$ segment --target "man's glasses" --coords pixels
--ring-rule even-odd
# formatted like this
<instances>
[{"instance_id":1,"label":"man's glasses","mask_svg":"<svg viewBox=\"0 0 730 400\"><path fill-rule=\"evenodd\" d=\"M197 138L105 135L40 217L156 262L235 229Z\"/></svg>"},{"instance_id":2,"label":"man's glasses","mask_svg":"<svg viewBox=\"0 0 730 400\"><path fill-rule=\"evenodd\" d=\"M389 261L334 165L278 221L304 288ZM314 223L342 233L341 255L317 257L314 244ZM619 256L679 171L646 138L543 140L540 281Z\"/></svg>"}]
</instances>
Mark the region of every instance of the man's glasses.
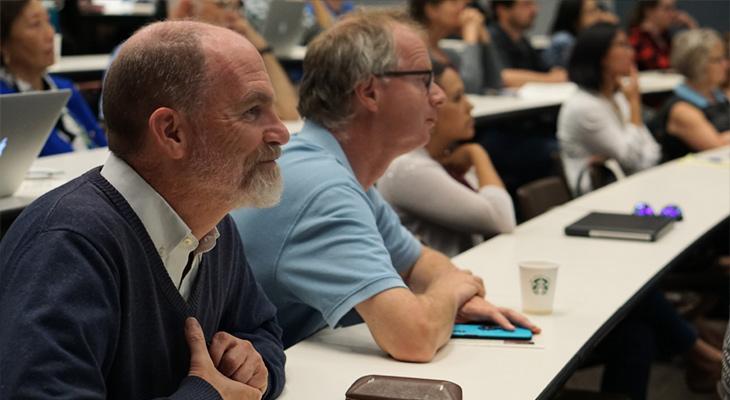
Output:
<instances>
[{"instance_id":1,"label":"man's glasses","mask_svg":"<svg viewBox=\"0 0 730 400\"><path fill-rule=\"evenodd\" d=\"M634 209L633 214L639 216L662 216L676 220L680 222L683 218L681 209L676 205L668 205L661 209L658 213L647 203L643 202L640 202L635 205Z\"/></svg>"},{"instance_id":2,"label":"man's glasses","mask_svg":"<svg viewBox=\"0 0 730 400\"><path fill-rule=\"evenodd\" d=\"M431 93L430 92L431 87L434 80L434 74L432 69L425 70L413 70L391 71L386 71L379 74L375 74L375 76L380 77L396 77L413 76L411 75L419 76L423 76L423 83L426 89L427 93Z\"/></svg>"}]
</instances>

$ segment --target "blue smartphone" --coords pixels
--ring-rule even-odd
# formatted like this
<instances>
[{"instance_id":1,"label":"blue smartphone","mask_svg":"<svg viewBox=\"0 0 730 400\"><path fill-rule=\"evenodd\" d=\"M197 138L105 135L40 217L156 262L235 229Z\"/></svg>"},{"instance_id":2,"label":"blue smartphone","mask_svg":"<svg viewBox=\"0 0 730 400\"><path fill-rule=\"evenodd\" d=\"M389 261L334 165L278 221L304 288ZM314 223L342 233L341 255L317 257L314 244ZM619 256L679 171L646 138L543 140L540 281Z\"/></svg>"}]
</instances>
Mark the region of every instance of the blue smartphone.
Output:
<instances>
[{"instance_id":1,"label":"blue smartphone","mask_svg":"<svg viewBox=\"0 0 730 400\"><path fill-rule=\"evenodd\" d=\"M492 325L479 323L463 324L456 323L454 326L452 333L452 338L466 338L489 339L518 340L528 340L532 339L532 332L528 329L518 327L513 331L506 330L496 325Z\"/></svg>"}]
</instances>

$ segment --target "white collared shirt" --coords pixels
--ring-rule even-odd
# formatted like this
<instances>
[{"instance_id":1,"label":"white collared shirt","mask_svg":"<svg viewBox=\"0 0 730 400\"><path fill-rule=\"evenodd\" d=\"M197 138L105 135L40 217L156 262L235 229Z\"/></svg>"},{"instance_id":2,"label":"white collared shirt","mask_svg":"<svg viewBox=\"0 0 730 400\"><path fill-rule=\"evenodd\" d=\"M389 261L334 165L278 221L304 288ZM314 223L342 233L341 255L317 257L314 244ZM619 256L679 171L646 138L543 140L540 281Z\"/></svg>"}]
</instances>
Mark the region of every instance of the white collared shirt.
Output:
<instances>
[{"instance_id":1,"label":"white collared shirt","mask_svg":"<svg viewBox=\"0 0 730 400\"><path fill-rule=\"evenodd\" d=\"M207 233L199 242L191 230L160 194L156 191L124 161L111 153L101 171L101 175L124 197L143 224L153 243L171 279L184 299L188 300L196 277L203 254L213 249L219 236L217 227ZM189 272L181 282L181 278L191 252L194 254Z\"/></svg>"}]
</instances>

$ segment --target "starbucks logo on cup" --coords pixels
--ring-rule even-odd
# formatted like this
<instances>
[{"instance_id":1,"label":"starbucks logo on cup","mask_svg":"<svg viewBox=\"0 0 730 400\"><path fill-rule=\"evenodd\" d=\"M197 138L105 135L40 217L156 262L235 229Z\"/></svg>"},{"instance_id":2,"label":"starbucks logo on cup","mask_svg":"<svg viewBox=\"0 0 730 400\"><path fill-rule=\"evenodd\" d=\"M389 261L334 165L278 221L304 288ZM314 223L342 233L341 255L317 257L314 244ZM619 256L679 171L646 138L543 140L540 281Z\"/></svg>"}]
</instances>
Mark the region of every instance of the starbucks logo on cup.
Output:
<instances>
[{"instance_id":1,"label":"starbucks logo on cup","mask_svg":"<svg viewBox=\"0 0 730 400\"><path fill-rule=\"evenodd\" d=\"M532 291L535 295L544 295L548 293L549 287L549 281L547 277L540 275L532 278L530 282Z\"/></svg>"}]
</instances>

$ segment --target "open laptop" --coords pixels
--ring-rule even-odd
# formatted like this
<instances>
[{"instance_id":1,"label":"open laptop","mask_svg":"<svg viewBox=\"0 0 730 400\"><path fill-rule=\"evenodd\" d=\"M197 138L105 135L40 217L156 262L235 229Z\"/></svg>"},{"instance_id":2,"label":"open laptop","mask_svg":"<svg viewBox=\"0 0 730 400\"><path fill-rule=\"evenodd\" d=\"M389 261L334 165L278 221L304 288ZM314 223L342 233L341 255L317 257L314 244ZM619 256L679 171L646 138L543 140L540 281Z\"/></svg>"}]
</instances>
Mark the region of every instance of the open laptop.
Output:
<instances>
[{"instance_id":1,"label":"open laptop","mask_svg":"<svg viewBox=\"0 0 730 400\"><path fill-rule=\"evenodd\" d=\"M591 212L591 213L570 225L565 228L566 235L571 236L578 236L646 241L655 241L671 229L674 223L674 219L662 216L640 216L628 214L602 213L600 212Z\"/></svg>"},{"instance_id":2,"label":"open laptop","mask_svg":"<svg viewBox=\"0 0 730 400\"><path fill-rule=\"evenodd\" d=\"M38 156L61 112L71 94L71 90L53 90L0 95L0 197L10 196L16 191L24 179L28 170L33 162Z\"/></svg>"},{"instance_id":3,"label":"open laptop","mask_svg":"<svg viewBox=\"0 0 730 400\"><path fill-rule=\"evenodd\" d=\"M275 0L271 2L263 32L264 37L277 53L283 53L300 44L302 38L304 33L304 24L303 26L305 4L303 1L281 0Z\"/></svg>"}]
</instances>

